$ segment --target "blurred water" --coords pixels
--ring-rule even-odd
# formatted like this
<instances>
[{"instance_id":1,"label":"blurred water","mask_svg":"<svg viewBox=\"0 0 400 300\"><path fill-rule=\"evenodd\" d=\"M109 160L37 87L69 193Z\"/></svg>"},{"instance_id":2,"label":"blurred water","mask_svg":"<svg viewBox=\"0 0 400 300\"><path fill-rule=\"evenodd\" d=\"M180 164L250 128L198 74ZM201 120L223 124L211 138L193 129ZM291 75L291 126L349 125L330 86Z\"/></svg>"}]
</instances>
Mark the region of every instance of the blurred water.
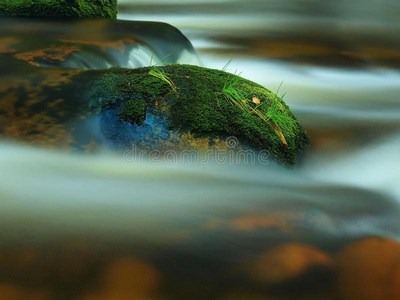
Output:
<instances>
[{"instance_id":1,"label":"blurred water","mask_svg":"<svg viewBox=\"0 0 400 300\"><path fill-rule=\"evenodd\" d=\"M59 108L72 113L55 120L67 119L53 150L35 147L41 143L19 133L5 122L1 123L4 140L0 145L0 224L4 229L0 234L0 298L12 290L19 299L105 299L396 299L398 282L397 271L385 265L397 266L399 249L397 243L382 246L366 238L374 236L396 240L400 238L400 192L398 184L400 171L400 7L396 1L233 1L136 1L120 0L120 19L168 22L182 30L192 43L204 66L220 69L233 57L229 72L236 71L274 91L279 91L311 135L311 145L293 170L272 164L172 164L156 161L128 162L121 155L106 150L97 154L66 154L64 145L81 114L79 94L65 96L75 109L68 106ZM145 65L153 50L160 59L171 53L170 61L200 63L186 39L170 27L138 23L139 29L126 22L87 24L79 22L61 27L53 26L52 38L66 35L78 45L77 37L106 44L131 37L141 45L124 53L91 45L86 54L60 61L56 68L30 69L11 60L3 65L1 100L4 105L15 94L33 98L47 94L40 102L51 102L59 97L57 90L37 89L26 93L26 81L49 87L70 77L63 73L75 69L115 66L136 67ZM280 245L289 245L294 253L282 251L282 257L272 256L273 265L259 259ZM28 35L36 34L32 24L43 28L49 25L37 20L31 22L31 33L24 30L13 36L26 41ZM368 243L348 261L342 259L361 238ZM98 124L88 117L86 131L98 131ZM364 278L364 274L382 274L387 280ZM16 113L11 121L20 123L27 118ZM342 266L349 264L358 274L354 276ZM1 20L11 27L19 23ZM2 30L2 37L10 36L10 31ZM0 47L0 54L12 56ZM85 55L96 56L95 63ZM125 268L117 264L122 257ZM113 277L121 284L112 285ZM392 260L390 249L397 253Z\"/></svg>"}]
</instances>

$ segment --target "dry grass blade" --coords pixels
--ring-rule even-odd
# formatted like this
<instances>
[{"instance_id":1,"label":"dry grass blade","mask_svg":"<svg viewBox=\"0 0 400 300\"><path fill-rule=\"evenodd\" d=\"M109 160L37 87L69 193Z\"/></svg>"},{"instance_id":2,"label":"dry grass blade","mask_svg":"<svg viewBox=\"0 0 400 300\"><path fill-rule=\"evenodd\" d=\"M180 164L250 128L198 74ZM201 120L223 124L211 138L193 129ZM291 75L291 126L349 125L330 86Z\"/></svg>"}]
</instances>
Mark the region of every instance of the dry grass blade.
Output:
<instances>
[{"instance_id":1,"label":"dry grass blade","mask_svg":"<svg viewBox=\"0 0 400 300\"><path fill-rule=\"evenodd\" d=\"M251 111L256 115L266 122L274 131L280 138L281 140L284 145L288 146L287 140L286 139L279 125L270 120L269 118L264 115L259 111L251 107L249 107L250 111Z\"/></svg>"},{"instance_id":2,"label":"dry grass blade","mask_svg":"<svg viewBox=\"0 0 400 300\"><path fill-rule=\"evenodd\" d=\"M173 81L168 77L164 71L155 66L154 66L150 69L149 74L149 75L153 76L162 80L168 84L169 84L175 93L177 92L177 89Z\"/></svg>"}]
</instances>

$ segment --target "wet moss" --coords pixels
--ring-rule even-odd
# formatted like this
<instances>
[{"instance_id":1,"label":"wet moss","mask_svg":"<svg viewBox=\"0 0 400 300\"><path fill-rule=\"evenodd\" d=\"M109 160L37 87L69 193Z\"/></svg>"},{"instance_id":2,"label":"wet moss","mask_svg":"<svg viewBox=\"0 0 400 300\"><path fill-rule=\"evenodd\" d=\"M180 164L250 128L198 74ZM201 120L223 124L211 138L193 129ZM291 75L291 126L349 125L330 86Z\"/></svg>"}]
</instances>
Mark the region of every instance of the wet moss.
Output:
<instances>
[{"instance_id":1,"label":"wet moss","mask_svg":"<svg viewBox=\"0 0 400 300\"><path fill-rule=\"evenodd\" d=\"M117 14L117 0L37 0L33 1L27 0L1 0L0 5L0 16L27 17L39 17L62 18L116 18Z\"/></svg>"},{"instance_id":2,"label":"wet moss","mask_svg":"<svg viewBox=\"0 0 400 300\"><path fill-rule=\"evenodd\" d=\"M119 115L123 120L139 126L142 125L145 119L146 115L147 103L145 100L141 99L129 99L131 100L124 101L121 108L119 112Z\"/></svg>"},{"instance_id":3,"label":"wet moss","mask_svg":"<svg viewBox=\"0 0 400 300\"><path fill-rule=\"evenodd\" d=\"M132 119L135 123L145 103L130 100L140 98L148 105L152 105L162 109L170 121L169 129L190 133L196 136L224 137L233 136L256 149L268 151L287 165L294 165L298 154L309 144L309 139L305 130L299 123L282 99L267 89L253 82L223 71L188 65L171 65L163 67L158 67L167 80L163 80L149 74L150 68L143 68L132 70L109 70L95 83L95 87L91 96L92 104L99 109L104 109L110 105L123 105L121 117L127 120ZM240 100L246 101L245 109L232 102L223 91L226 82L235 81L235 90L245 98ZM269 118L267 119L273 123L269 124L261 117L271 115L272 107L277 124ZM279 127L284 137L280 136L271 124ZM176 92L167 82L171 80L176 87ZM133 109L136 103L138 109ZM259 115L253 112L257 111Z\"/></svg>"}]
</instances>

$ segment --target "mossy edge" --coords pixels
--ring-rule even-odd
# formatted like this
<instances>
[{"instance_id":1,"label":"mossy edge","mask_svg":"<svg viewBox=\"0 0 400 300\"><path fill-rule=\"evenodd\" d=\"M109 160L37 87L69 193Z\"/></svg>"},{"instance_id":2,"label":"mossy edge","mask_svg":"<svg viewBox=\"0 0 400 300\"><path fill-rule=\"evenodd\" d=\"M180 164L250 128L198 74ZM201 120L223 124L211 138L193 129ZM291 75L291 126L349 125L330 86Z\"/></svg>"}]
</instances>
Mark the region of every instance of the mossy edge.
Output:
<instances>
[{"instance_id":1,"label":"mossy edge","mask_svg":"<svg viewBox=\"0 0 400 300\"><path fill-rule=\"evenodd\" d=\"M52 18L108 18L115 19L117 16L117 0L38 0L34 1L24 0L2 0L0 3L0 16L17 17L29 17Z\"/></svg>"}]
</instances>

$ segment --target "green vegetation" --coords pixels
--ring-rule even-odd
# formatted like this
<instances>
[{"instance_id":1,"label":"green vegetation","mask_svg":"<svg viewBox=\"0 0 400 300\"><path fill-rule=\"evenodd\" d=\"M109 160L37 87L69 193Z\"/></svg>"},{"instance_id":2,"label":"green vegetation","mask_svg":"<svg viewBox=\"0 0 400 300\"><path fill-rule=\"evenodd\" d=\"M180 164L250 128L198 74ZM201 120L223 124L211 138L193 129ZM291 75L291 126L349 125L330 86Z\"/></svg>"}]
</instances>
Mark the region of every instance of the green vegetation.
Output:
<instances>
[{"instance_id":1,"label":"green vegetation","mask_svg":"<svg viewBox=\"0 0 400 300\"><path fill-rule=\"evenodd\" d=\"M138 126L142 125L146 117L147 102L145 100L141 99L129 99L131 100L124 101L121 108L119 112L119 116L124 120L133 124L137 124Z\"/></svg>"},{"instance_id":2,"label":"green vegetation","mask_svg":"<svg viewBox=\"0 0 400 300\"><path fill-rule=\"evenodd\" d=\"M123 101L140 98L146 101L154 100L156 95L161 95L166 94L171 90L168 84L156 77L150 76L148 73L150 68L143 68L141 69L126 70L124 69L112 69L105 71L90 71L91 73L100 74L100 77L91 88L90 95L90 106L93 108L100 109L111 106L119 105Z\"/></svg>"},{"instance_id":3,"label":"green vegetation","mask_svg":"<svg viewBox=\"0 0 400 300\"><path fill-rule=\"evenodd\" d=\"M283 144L288 145L287 138L292 138L296 123L295 119L289 114L290 112L282 103L276 94L272 95L269 107L265 110L260 109L261 105L261 101L256 97L251 97L251 94L245 95L239 91L241 77L231 75L225 82L222 90L222 94L235 105L245 112L252 114L258 117L271 127L281 140Z\"/></svg>"},{"instance_id":4,"label":"green vegetation","mask_svg":"<svg viewBox=\"0 0 400 300\"><path fill-rule=\"evenodd\" d=\"M34 17L66 18L116 18L117 14L117 0L34 0L36 1L28 0L0 0L0 16Z\"/></svg>"},{"instance_id":5,"label":"green vegetation","mask_svg":"<svg viewBox=\"0 0 400 300\"><path fill-rule=\"evenodd\" d=\"M167 75L164 70L157 66L153 66L150 68L149 75L150 75L160 79L168 84L174 92L177 92L176 87L174 83Z\"/></svg>"},{"instance_id":6,"label":"green vegetation","mask_svg":"<svg viewBox=\"0 0 400 300\"><path fill-rule=\"evenodd\" d=\"M160 68L157 64L152 64L154 56L154 51L153 53L150 62L150 66L149 75L153 76L160 79L168 84L175 93L177 92L176 87L174 83L166 74L164 70ZM165 60L166 58L166 56L163 60L163 64L167 64Z\"/></svg>"},{"instance_id":7,"label":"green vegetation","mask_svg":"<svg viewBox=\"0 0 400 300\"><path fill-rule=\"evenodd\" d=\"M136 122L141 114L144 104L131 99L142 99L148 106L152 106L170 120L169 128L181 132L188 132L198 137L220 137L235 136L245 143L258 150L267 150L288 165L293 165L299 152L309 144L309 137L282 99L270 91L255 83L224 71L208 69L189 65L169 65L157 68L162 76L155 76L150 73L153 67L130 70L109 70L99 78L91 95L92 103L97 109L104 109L110 105L127 107L120 109L123 120L129 120L132 111L131 119ZM138 110L133 109L134 104L138 104Z\"/></svg>"}]
</instances>

